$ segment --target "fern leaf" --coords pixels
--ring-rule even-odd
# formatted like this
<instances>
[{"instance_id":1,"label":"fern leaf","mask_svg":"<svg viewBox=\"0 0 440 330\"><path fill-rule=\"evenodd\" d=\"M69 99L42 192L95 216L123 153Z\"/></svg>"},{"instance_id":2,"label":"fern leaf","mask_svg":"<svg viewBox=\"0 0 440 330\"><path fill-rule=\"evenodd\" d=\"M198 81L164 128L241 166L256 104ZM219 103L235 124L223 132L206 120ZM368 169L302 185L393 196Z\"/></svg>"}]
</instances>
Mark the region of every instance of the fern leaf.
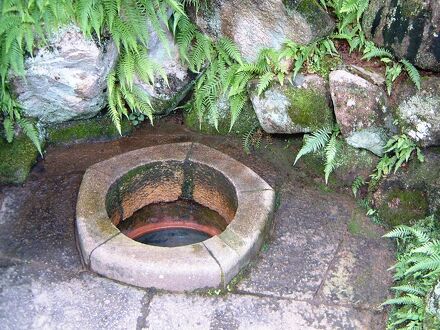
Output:
<instances>
[{"instance_id":1,"label":"fern leaf","mask_svg":"<svg viewBox=\"0 0 440 330\"><path fill-rule=\"evenodd\" d=\"M225 53L232 59L240 64L243 64L240 52L238 48L230 39L223 37L219 39L218 44Z\"/></svg>"},{"instance_id":2,"label":"fern leaf","mask_svg":"<svg viewBox=\"0 0 440 330\"><path fill-rule=\"evenodd\" d=\"M315 132L310 135L305 135L305 142L303 146L297 155L293 165L295 165L298 160L303 156L309 153L318 151L320 149L324 148L328 141L329 141L332 130L331 126L326 128L322 128Z\"/></svg>"},{"instance_id":3,"label":"fern leaf","mask_svg":"<svg viewBox=\"0 0 440 330\"><path fill-rule=\"evenodd\" d=\"M400 297L389 299L382 304L381 305L381 306L388 305L413 305L419 307L423 307L424 303L423 299L414 295L408 294L408 295L401 297Z\"/></svg>"},{"instance_id":4,"label":"fern leaf","mask_svg":"<svg viewBox=\"0 0 440 330\"><path fill-rule=\"evenodd\" d=\"M365 185L365 181L363 177L359 176L357 176L354 180L352 184L352 191L354 196L357 197L357 194L360 188L364 185Z\"/></svg>"},{"instance_id":5,"label":"fern leaf","mask_svg":"<svg viewBox=\"0 0 440 330\"><path fill-rule=\"evenodd\" d=\"M402 292L419 296L422 296L426 294L426 292L414 286L408 285L399 285L401 286L396 286L391 288L395 291Z\"/></svg>"},{"instance_id":6,"label":"fern leaf","mask_svg":"<svg viewBox=\"0 0 440 330\"><path fill-rule=\"evenodd\" d=\"M40 140L39 139L38 132L33 123L26 119L22 118L17 120L17 124L21 127L26 136L28 136L37 149L41 156L43 156Z\"/></svg>"},{"instance_id":7,"label":"fern leaf","mask_svg":"<svg viewBox=\"0 0 440 330\"><path fill-rule=\"evenodd\" d=\"M417 88L419 91L420 89L421 79L420 75L418 71L414 66L414 65L407 60L406 59L402 59L401 62L404 66L404 67L408 74L411 80Z\"/></svg>"},{"instance_id":8,"label":"fern leaf","mask_svg":"<svg viewBox=\"0 0 440 330\"><path fill-rule=\"evenodd\" d=\"M275 74L271 72L267 72L261 76L257 87L257 93L259 97L266 89L267 89L274 78L275 76Z\"/></svg>"},{"instance_id":9,"label":"fern leaf","mask_svg":"<svg viewBox=\"0 0 440 330\"><path fill-rule=\"evenodd\" d=\"M14 127L12 122L10 118L8 118L8 117L4 119L3 124L6 139L10 144L13 140L14 136Z\"/></svg>"},{"instance_id":10,"label":"fern leaf","mask_svg":"<svg viewBox=\"0 0 440 330\"><path fill-rule=\"evenodd\" d=\"M325 172L325 181L326 185L328 183L328 179L333 170L335 169L336 165L336 158L338 151L338 145L337 138L335 134L333 134L325 148L325 154L326 156L324 174Z\"/></svg>"},{"instance_id":11,"label":"fern leaf","mask_svg":"<svg viewBox=\"0 0 440 330\"><path fill-rule=\"evenodd\" d=\"M383 48L375 47L375 46L366 52L362 58L363 59L369 60L375 57L393 58L393 56L391 52Z\"/></svg>"}]
</instances>

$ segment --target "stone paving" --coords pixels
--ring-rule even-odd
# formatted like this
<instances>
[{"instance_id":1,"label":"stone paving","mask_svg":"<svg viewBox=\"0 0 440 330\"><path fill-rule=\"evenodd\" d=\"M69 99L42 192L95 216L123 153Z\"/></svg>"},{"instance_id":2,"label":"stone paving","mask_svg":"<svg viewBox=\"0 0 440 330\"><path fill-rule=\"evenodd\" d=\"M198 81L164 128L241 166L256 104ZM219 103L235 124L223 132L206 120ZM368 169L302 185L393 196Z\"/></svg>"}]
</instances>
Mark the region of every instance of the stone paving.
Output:
<instances>
[{"instance_id":1,"label":"stone paving","mask_svg":"<svg viewBox=\"0 0 440 330\"><path fill-rule=\"evenodd\" d=\"M391 275L386 269L392 265L394 254L392 245L381 237L383 230L370 222L347 192L327 192L318 179L308 177L301 167L291 167L294 156L279 157L269 148L262 148L251 155L244 154L240 138L207 136L189 132L177 122L168 121L149 128L137 130L134 135L116 141L51 147L45 158L36 165L28 182L21 186L0 186L0 328L5 329L356 329L385 329L386 312L377 306L389 295ZM250 167L279 192L280 205L274 219L274 229L261 252L227 294L213 291L183 294L140 289L100 277L87 270L81 262L75 241L74 226L76 198L83 174L86 168L93 164L118 154L143 147L167 143L189 141L199 142L220 150ZM281 139L272 141L280 151L284 146Z\"/></svg>"}]
</instances>

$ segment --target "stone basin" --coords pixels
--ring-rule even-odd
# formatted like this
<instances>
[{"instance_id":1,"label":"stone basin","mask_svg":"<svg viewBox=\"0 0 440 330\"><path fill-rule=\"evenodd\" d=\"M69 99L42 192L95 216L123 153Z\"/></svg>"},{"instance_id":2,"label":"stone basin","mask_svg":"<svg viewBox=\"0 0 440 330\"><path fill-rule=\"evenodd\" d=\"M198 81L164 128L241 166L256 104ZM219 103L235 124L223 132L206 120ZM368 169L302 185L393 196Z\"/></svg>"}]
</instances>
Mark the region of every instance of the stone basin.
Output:
<instances>
[{"instance_id":1,"label":"stone basin","mask_svg":"<svg viewBox=\"0 0 440 330\"><path fill-rule=\"evenodd\" d=\"M258 252L270 228L274 206L275 194L273 189L251 169L221 152L198 143L178 143L145 148L122 154L94 165L85 172L78 196L76 215L76 231L80 252L85 263L92 271L109 278L136 286L174 291L188 291L197 289L225 287L230 281ZM117 226L137 211L150 204L177 201L181 199L191 200L219 213L228 223L222 232L199 243L175 247L165 247L142 244L123 234Z\"/></svg>"}]
</instances>

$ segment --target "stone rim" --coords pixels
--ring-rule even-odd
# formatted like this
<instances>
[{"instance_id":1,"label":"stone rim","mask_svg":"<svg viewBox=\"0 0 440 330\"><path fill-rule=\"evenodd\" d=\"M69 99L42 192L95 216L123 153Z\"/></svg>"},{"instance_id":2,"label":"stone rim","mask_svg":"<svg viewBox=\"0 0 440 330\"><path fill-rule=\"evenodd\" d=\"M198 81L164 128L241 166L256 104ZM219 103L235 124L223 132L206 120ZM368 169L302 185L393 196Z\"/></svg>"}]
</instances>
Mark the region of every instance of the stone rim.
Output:
<instances>
[{"instance_id":1,"label":"stone rim","mask_svg":"<svg viewBox=\"0 0 440 330\"><path fill-rule=\"evenodd\" d=\"M133 285L146 288L151 287L173 291L182 291L225 286L258 252L268 231L274 210L275 192L263 179L245 165L218 151L201 144L188 142L184 143L168 144L145 148L125 153L91 166L84 175L78 197L76 219L76 230L80 252L86 265L93 271L107 277ZM200 243L172 248L151 246L139 243L122 234L111 221L106 211L106 196L111 185L129 171L140 166L160 161L177 161L182 162L189 161L205 165L222 174L232 183L237 195L237 210L234 218L222 233Z\"/></svg>"}]
</instances>

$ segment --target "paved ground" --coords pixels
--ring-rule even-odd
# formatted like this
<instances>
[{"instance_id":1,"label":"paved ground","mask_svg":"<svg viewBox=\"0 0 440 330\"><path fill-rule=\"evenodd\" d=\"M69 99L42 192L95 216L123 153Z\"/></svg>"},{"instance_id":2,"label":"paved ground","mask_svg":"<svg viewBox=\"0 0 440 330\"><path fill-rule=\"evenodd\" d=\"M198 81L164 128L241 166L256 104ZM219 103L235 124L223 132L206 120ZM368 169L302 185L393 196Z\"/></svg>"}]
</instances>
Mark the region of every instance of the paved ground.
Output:
<instances>
[{"instance_id":1,"label":"paved ground","mask_svg":"<svg viewBox=\"0 0 440 330\"><path fill-rule=\"evenodd\" d=\"M116 141L91 144L79 144L68 147L53 147L34 169L28 182L22 187L0 186L0 328L5 329L213 329L385 329L386 312L377 307L387 297L391 278L386 269L393 263L393 251L389 243L380 238L382 230L371 224L356 207L355 201L347 194L323 190L320 179L308 178L303 169L290 167L295 154L283 151L283 140L274 140L271 147L264 147L252 155L246 155L243 151L240 139L204 136L188 132L177 122L166 122L151 128L138 130L133 136ZM166 143L196 140L224 152L248 165L280 192L281 202L274 220L274 230L260 255L243 274L230 293L218 295L214 292L175 294L131 287L97 276L83 267L75 244L74 225L76 197L83 173L88 166L117 154L142 147Z\"/></svg>"}]
</instances>

